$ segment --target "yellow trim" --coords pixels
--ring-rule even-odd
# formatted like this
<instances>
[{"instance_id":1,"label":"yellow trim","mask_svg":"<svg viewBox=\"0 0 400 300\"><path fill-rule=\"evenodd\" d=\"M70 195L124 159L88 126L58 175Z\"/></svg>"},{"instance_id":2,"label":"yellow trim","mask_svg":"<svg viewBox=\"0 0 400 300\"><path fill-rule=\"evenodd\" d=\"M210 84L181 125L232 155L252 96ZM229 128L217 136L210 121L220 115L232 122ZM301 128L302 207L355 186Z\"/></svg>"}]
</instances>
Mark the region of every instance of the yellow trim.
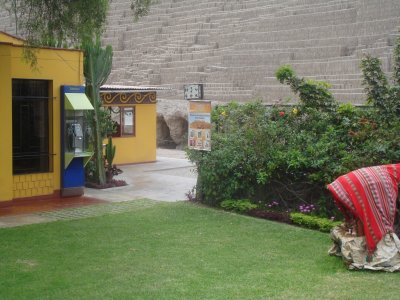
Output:
<instances>
[{"instance_id":1,"label":"yellow trim","mask_svg":"<svg viewBox=\"0 0 400 300\"><path fill-rule=\"evenodd\" d=\"M0 32L0 43L9 43L15 45L22 45L24 44L24 40L1 31Z\"/></svg>"},{"instance_id":2,"label":"yellow trim","mask_svg":"<svg viewBox=\"0 0 400 300\"><path fill-rule=\"evenodd\" d=\"M66 98L65 105L65 109L68 110L92 110L94 109L87 96L83 93L65 93L65 100Z\"/></svg>"},{"instance_id":3,"label":"yellow trim","mask_svg":"<svg viewBox=\"0 0 400 300\"><path fill-rule=\"evenodd\" d=\"M74 158L81 157L83 157L84 166L86 166L86 165L92 156L93 156L94 152L85 152L79 153L69 152L65 152L64 159L64 168L66 169Z\"/></svg>"},{"instance_id":4,"label":"yellow trim","mask_svg":"<svg viewBox=\"0 0 400 300\"><path fill-rule=\"evenodd\" d=\"M73 159L74 157L74 153L70 152L65 152L64 159L64 169L66 169L69 165Z\"/></svg>"}]
</instances>

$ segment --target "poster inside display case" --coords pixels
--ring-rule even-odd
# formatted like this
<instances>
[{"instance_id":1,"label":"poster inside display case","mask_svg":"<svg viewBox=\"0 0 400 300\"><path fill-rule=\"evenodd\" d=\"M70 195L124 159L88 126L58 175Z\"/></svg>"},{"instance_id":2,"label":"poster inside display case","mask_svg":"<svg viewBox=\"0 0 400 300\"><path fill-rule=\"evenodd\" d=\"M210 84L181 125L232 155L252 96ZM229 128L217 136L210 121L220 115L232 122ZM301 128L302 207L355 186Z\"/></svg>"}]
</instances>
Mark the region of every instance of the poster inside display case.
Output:
<instances>
[{"instance_id":1,"label":"poster inside display case","mask_svg":"<svg viewBox=\"0 0 400 300\"><path fill-rule=\"evenodd\" d=\"M189 149L211 151L211 101L189 101L189 114L188 118L189 122L188 145Z\"/></svg>"}]
</instances>

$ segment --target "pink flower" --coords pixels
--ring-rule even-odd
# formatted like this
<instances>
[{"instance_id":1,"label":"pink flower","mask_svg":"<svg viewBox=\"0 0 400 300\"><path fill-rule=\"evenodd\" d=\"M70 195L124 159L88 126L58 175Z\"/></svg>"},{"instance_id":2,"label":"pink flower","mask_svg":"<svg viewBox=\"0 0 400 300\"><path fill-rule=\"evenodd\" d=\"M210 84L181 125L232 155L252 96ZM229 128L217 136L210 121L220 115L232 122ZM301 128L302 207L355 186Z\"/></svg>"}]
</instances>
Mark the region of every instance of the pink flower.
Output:
<instances>
[{"instance_id":1,"label":"pink flower","mask_svg":"<svg viewBox=\"0 0 400 300\"><path fill-rule=\"evenodd\" d=\"M280 117L282 117L286 114L285 113L284 111L280 111L279 114Z\"/></svg>"}]
</instances>

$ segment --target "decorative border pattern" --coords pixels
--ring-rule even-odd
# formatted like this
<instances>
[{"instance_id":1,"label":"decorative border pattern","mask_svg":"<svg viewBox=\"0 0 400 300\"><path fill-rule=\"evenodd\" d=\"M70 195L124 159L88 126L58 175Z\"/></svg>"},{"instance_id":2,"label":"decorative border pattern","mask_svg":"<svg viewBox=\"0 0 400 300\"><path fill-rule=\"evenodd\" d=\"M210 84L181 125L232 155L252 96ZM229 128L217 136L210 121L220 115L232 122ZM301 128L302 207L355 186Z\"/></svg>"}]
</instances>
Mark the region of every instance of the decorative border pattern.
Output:
<instances>
[{"instance_id":1,"label":"decorative border pattern","mask_svg":"<svg viewBox=\"0 0 400 300\"><path fill-rule=\"evenodd\" d=\"M139 104L153 104L157 103L156 94L155 90L150 92L100 92L100 97L102 101L103 105L108 105L106 106L115 105Z\"/></svg>"}]
</instances>

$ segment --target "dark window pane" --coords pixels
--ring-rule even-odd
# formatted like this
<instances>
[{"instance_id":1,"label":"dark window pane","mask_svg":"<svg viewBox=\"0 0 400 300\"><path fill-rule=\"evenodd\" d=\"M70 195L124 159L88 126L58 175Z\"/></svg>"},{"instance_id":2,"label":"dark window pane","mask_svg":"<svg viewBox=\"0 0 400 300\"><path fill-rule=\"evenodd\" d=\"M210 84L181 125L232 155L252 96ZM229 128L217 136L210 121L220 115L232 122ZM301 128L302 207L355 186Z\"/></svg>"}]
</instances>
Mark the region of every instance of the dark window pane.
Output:
<instances>
[{"instance_id":1,"label":"dark window pane","mask_svg":"<svg viewBox=\"0 0 400 300\"><path fill-rule=\"evenodd\" d=\"M48 172L50 167L49 138L49 82L42 80L35 80L13 79L13 107L12 111L13 117L13 170L14 174L21 174L41 172Z\"/></svg>"},{"instance_id":2,"label":"dark window pane","mask_svg":"<svg viewBox=\"0 0 400 300\"><path fill-rule=\"evenodd\" d=\"M112 134L112 137L131 136L135 136L135 107L124 107L112 106L114 107L109 107L111 118L114 123L115 129L116 127L116 132Z\"/></svg>"}]
</instances>

